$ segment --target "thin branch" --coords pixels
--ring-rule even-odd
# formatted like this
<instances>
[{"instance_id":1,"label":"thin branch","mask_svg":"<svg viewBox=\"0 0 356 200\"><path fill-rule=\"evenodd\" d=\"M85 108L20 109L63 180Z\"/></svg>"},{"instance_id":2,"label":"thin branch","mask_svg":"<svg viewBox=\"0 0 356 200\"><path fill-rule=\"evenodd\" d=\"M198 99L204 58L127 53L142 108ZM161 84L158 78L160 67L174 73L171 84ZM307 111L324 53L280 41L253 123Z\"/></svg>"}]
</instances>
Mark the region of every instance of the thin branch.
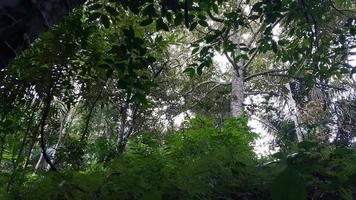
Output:
<instances>
[{"instance_id":1,"label":"thin branch","mask_svg":"<svg viewBox=\"0 0 356 200\"><path fill-rule=\"evenodd\" d=\"M251 119L254 120L258 121L259 122L268 128L275 130L273 131L278 131L278 129L274 127L274 126L267 122L257 117L251 116Z\"/></svg>"},{"instance_id":2,"label":"thin branch","mask_svg":"<svg viewBox=\"0 0 356 200\"><path fill-rule=\"evenodd\" d=\"M248 62L245 63L242 69L246 69L251 63L258 53L260 48L260 46L258 46L253 53L251 57L248 61Z\"/></svg>"},{"instance_id":3,"label":"thin branch","mask_svg":"<svg viewBox=\"0 0 356 200\"><path fill-rule=\"evenodd\" d=\"M183 96L186 96L191 93L198 88L204 85L215 83L216 84L227 85L232 84L227 82L225 83L226 82L221 82L213 80L207 80L209 81L204 81L199 83L194 87L190 90L186 92Z\"/></svg>"},{"instance_id":4,"label":"thin branch","mask_svg":"<svg viewBox=\"0 0 356 200\"><path fill-rule=\"evenodd\" d=\"M213 86L203 97L198 100L197 101L197 102L193 104L194 105L189 106L187 110L190 110L191 109L198 104L198 101L199 102L206 98L208 95L209 94L217 88L224 85L225 84L217 84Z\"/></svg>"},{"instance_id":5,"label":"thin branch","mask_svg":"<svg viewBox=\"0 0 356 200\"><path fill-rule=\"evenodd\" d=\"M328 84L318 83L316 83L316 87L320 88L324 88L325 87L337 90L343 91L347 91L347 89L342 87L333 86Z\"/></svg>"},{"instance_id":6,"label":"thin branch","mask_svg":"<svg viewBox=\"0 0 356 200\"><path fill-rule=\"evenodd\" d=\"M224 51L224 54L230 63L233 67L236 72L240 71L239 70L239 67L234 60L230 57L226 51Z\"/></svg>"},{"instance_id":7,"label":"thin branch","mask_svg":"<svg viewBox=\"0 0 356 200\"><path fill-rule=\"evenodd\" d=\"M277 69L275 70L270 70L257 73L249 76L244 79L245 83L246 82L254 78L259 76L270 75L278 75L274 73L285 72L289 70L285 69Z\"/></svg>"},{"instance_id":8,"label":"thin branch","mask_svg":"<svg viewBox=\"0 0 356 200\"><path fill-rule=\"evenodd\" d=\"M84 141L85 138L87 134L89 126L90 120L92 116L93 112L94 109L96 104L100 98L105 87L106 83L105 81L105 85L102 88L92 104L90 108L88 116L85 123L85 127L80 139L80 141Z\"/></svg>"},{"instance_id":9,"label":"thin branch","mask_svg":"<svg viewBox=\"0 0 356 200\"><path fill-rule=\"evenodd\" d=\"M258 91L252 91L250 92L245 92L244 94L245 96L258 95L263 95L278 96L283 96L274 92L270 92Z\"/></svg>"}]
</instances>

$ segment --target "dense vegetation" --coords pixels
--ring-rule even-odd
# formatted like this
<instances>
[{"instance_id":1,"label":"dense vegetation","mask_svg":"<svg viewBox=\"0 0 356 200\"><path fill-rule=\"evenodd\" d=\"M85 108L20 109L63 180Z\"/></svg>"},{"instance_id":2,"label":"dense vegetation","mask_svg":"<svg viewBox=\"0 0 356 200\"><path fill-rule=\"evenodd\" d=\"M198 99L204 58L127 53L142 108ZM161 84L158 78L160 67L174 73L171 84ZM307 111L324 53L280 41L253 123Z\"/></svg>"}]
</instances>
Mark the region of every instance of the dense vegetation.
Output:
<instances>
[{"instance_id":1,"label":"dense vegetation","mask_svg":"<svg viewBox=\"0 0 356 200\"><path fill-rule=\"evenodd\" d=\"M143 1L89 0L81 7L76 9L60 23L51 28L0 72L1 107L0 114L0 199L226 199L341 199L350 200L356 198L356 97L354 93L356 88L354 55L356 46L356 6L353 0L275 0L271 1L227 0L149 0ZM267 145L271 151L257 154L261 131L271 140Z\"/></svg>"}]
</instances>

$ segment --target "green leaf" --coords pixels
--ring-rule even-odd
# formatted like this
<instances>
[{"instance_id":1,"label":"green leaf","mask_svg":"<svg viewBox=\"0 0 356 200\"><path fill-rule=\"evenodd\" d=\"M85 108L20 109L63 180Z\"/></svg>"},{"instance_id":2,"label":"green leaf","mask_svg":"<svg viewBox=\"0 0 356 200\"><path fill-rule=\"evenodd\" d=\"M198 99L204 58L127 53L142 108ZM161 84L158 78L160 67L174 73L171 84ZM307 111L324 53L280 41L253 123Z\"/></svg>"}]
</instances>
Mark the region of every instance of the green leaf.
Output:
<instances>
[{"instance_id":1,"label":"green leaf","mask_svg":"<svg viewBox=\"0 0 356 200\"><path fill-rule=\"evenodd\" d=\"M273 40L271 40L271 46L274 53L277 53L278 49L277 48L277 43Z\"/></svg>"},{"instance_id":2,"label":"green leaf","mask_svg":"<svg viewBox=\"0 0 356 200\"><path fill-rule=\"evenodd\" d=\"M356 25L354 25L350 27L350 34L352 35L356 35Z\"/></svg>"},{"instance_id":3,"label":"green leaf","mask_svg":"<svg viewBox=\"0 0 356 200\"><path fill-rule=\"evenodd\" d=\"M144 20L139 23L141 26L147 26L153 23L153 19L152 18L148 18Z\"/></svg>"},{"instance_id":4,"label":"green leaf","mask_svg":"<svg viewBox=\"0 0 356 200\"><path fill-rule=\"evenodd\" d=\"M219 10L218 5L214 4L212 6L214 7L212 7L214 12L218 14L219 14Z\"/></svg>"},{"instance_id":5,"label":"green leaf","mask_svg":"<svg viewBox=\"0 0 356 200\"><path fill-rule=\"evenodd\" d=\"M263 9L260 8L263 6L264 2L259 2L255 3L252 7L252 11L259 12Z\"/></svg>"},{"instance_id":6,"label":"green leaf","mask_svg":"<svg viewBox=\"0 0 356 200\"><path fill-rule=\"evenodd\" d=\"M207 18L203 15L198 15L198 18L201 20L205 21Z\"/></svg>"},{"instance_id":7,"label":"green leaf","mask_svg":"<svg viewBox=\"0 0 356 200\"><path fill-rule=\"evenodd\" d=\"M157 31L163 30L165 31L169 31L169 29L168 25L164 23L162 18L159 18L156 22L156 27Z\"/></svg>"},{"instance_id":8,"label":"green leaf","mask_svg":"<svg viewBox=\"0 0 356 200\"><path fill-rule=\"evenodd\" d=\"M113 69L107 69L106 73L106 77L111 77L113 73Z\"/></svg>"},{"instance_id":9,"label":"green leaf","mask_svg":"<svg viewBox=\"0 0 356 200\"><path fill-rule=\"evenodd\" d=\"M93 4L92 4L88 7L92 10L97 10L103 7L103 5L99 3L95 3Z\"/></svg>"},{"instance_id":10,"label":"green leaf","mask_svg":"<svg viewBox=\"0 0 356 200\"><path fill-rule=\"evenodd\" d=\"M199 20L198 22L201 26L206 27L208 27L208 23L204 20Z\"/></svg>"},{"instance_id":11,"label":"green leaf","mask_svg":"<svg viewBox=\"0 0 356 200\"><path fill-rule=\"evenodd\" d=\"M156 191L154 192L149 192L145 194L144 195L142 199L145 200L160 200L162 199L162 195L161 192Z\"/></svg>"},{"instance_id":12,"label":"green leaf","mask_svg":"<svg viewBox=\"0 0 356 200\"><path fill-rule=\"evenodd\" d=\"M114 7L108 6L106 4L105 9L110 15L115 16L119 15L119 13Z\"/></svg>"},{"instance_id":13,"label":"green leaf","mask_svg":"<svg viewBox=\"0 0 356 200\"><path fill-rule=\"evenodd\" d=\"M183 21L183 14L181 13L179 13L175 15L174 23L176 26L180 25Z\"/></svg>"},{"instance_id":14,"label":"green leaf","mask_svg":"<svg viewBox=\"0 0 356 200\"><path fill-rule=\"evenodd\" d=\"M146 15L151 16L151 17L156 15L156 11L153 4L148 4L150 5L146 6L142 12L143 12L143 15Z\"/></svg>"},{"instance_id":15,"label":"green leaf","mask_svg":"<svg viewBox=\"0 0 356 200\"><path fill-rule=\"evenodd\" d=\"M109 16L103 15L101 15L101 19L100 17L101 21L102 25L103 24L105 28L110 28L110 21L108 17Z\"/></svg>"},{"instance_id":16,"label":"green leaf","mask_svg":"<svg viewBox=\"0 0 356 200\"><path fill-rule=\"evenodd\" d=\"M203 63L199 65L197 69L197 73L200 77L202 74L203 68L205 67L205 63Z\"/></svg>"},{"instance_id":17,"label":"green leaf","mask_svg":"<svg viewBox=\"0 0 356 200\"><path fill-rule=\"evenodd\" d=\"M101 14L97 12L93 12L95 13L91 13L88 19L88 20L92 22L93 21L98 20L96 19L100 18Z\"/></svg>"},{"instance_id":18,"label":"green leaf","mask_svg":"<svg viewBox=\"0 0 356 200\"><path fill-rule=\"evenodd\" d=\"M248 18L251 20L255 20L259 18L261 16L257 15L252 15Z\"/></svg>"},{"instance_id":19,"label":"green leaf","mask_svg":"<svg viewBox=\"0 0 356 200\"><path fill-rule=\"evenodd\" d=\"M183 72L188 74L189 77L194 77L195 75L195 69L190 67L188 68L186 68Z\"/></svg>"},{"instance_id":20,"label":"green leaf","mask_svg":"<svg viewBox=\"0 0 356 200\"><path fill-rule=\"evenodd\" d=\"M299 148L304 148L302 149L308 150L314 148L316 148L318 145L318 143L313 141L302 141L304 142L300 142L298 145Z\"/></svg>"},{"instance_id":21,"label":"green leaf","mask_svg":"<svg viewBox=\"0 0 356 200\"><path fill-rule=\"evenodd\" d=\"M192 51L192 55L198 52L200 48L198 47L194 48Z\"/></svg>"},{"instance_id":22,"label":"green leaf","mask_svg":"<svg viewBox=\"0 0 356 200\"><path fill-rule=\"evenodd\" d=\"M190 24L189 30L191 31L195 29L198 23L196 22L194 22Z\"/></svg>"},{"instance_id":23,"label":"green leaf","mask_svg":"<svg viewBox=\"0 0 356 200\"><path fill-rule=\"evenodd\" d=\"M275 200L303 200L307 199L307 194L304 181L294 168L288 167L278 175L274 181L272 187L272 199Z\"/></svg>"},{"instance_id":24,"label":"green leaf","mask_svg":"<svg viewBox=\"0 0 356 200\"><path fill-rule=\"evenodd\" d=\"M210 43L216 40L221 34L219 33L215 33L217 34L208 34L205 38L206 42L209 43Z\"/></svg>"},{"instance_id":25,"label":"green leaf","mask_svg":"<svg viewBox=\"0 0 356 200\"><path fill-rule=\"evenodd\" d=\"M351 185L355 186L356 188L356 173L354 173L350 175L348 179L348 181L350 184Z\"/></svg>"}]
</instances>

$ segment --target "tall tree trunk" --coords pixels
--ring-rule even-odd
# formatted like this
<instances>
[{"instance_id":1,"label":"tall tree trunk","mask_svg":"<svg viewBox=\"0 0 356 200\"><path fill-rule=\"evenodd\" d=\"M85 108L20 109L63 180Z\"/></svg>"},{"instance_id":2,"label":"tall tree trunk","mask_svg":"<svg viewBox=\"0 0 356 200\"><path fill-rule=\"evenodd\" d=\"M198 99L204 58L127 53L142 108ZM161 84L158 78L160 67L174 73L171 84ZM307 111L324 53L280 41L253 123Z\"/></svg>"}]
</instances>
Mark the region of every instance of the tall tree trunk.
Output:
<instances>
[{"instance_id":1,"label":"tall tree trunk","mask_svg":"<svg viewBox=\"0 0 356 200\"><path fill-rule=\"evenodd\" d=\"M298 109L297 104L294 98L293 97L292 91L290 85L290 83L286 83L285 86L288 90L288 102L289 110L291 114L292 119L295 126L296 132L296 134L298 142L302 142L303 141L304 131L301 126L300 118L300 114Z\"/></svg>"},{"instance_id":2,"label":"tall tree trunk","mask_svg":"<svg viewBox=\"0 0 356 200\"><path fill-rule=\"evenodd\" d=\"M232 78L232 85L231 83L232 89L231 98L230 109L232 117L237 118L235 119L241 118L244 99L244 68L245 62L242 60L236 62L234 57L230 58L230 59L233 64L232 69L233 69ZM240 30L233 35L232 34L231 39L237 46L235 53L237 55L241 54L240 45L241 42L242 44L242 34ZM240 8L242 0L236 0L236 6Z\"/></svg>"},{"instance_id":3,"label":"tall tree trunk","mask_svg":"<svg viewBox=\"0 0 356 200\"><path fill-rule=\"evenodd\" d=\"M244 99L244 79L242 67L243 67L244 62L240 62L237 64L238 68L239 69L233 69L232 84L232 90L230 108L232 117L237 118L237 119L241 117Z\"/></svg>"},{"instance_id":4,"label":"tall tree trunk","mask_svg":"<svg viewBox=\"0 0 356 200\"><path fill-rule=\"evenodd\" d=\"M75 7L83 4L86 0L18 0L4 0L0 2L0 69L5 68L8 63L14 58L24 49L27 47L44 32L48 30L52 26L65 16Z\"/></svg>"},{"instance_id":5,"label":"tall tree trunk","mask_svg":"<svg viewBox=\"0 0 356 200\"><path fill-rule=\"evenodd\" d=\"M116 144L117 145L116 148L118 154L120 155L123 151L126 145L126 141L125 137L127 130L128 116L129 104L129 100L130 98L129 95L121 108L120 112L121 116L120 126L119 127L118 136Z\"/></svg>"}]
</instances>

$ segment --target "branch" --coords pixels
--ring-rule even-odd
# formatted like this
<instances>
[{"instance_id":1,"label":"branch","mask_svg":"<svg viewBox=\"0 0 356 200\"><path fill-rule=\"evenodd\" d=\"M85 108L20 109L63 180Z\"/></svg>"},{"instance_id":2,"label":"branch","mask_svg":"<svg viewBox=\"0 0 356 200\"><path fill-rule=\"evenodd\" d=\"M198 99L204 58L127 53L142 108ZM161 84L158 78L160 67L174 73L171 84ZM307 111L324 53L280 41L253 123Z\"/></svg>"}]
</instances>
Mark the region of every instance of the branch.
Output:
<instances>
[{"instance_id":1,"label":"branch","mask_svg":"<svg viewBox=\"0 0 356 200\"><path fill-rule=\"evenodd\" d=\"M208 13L208 14L210 18L214 21L222 23L225 23L225 20L221 18L214 16L213 15L209 10Z\"/></svg>"},{"instance_id":2,"label":"branch","mask_svg":"<svg viewBox=\"0 0 356 200\"><path fill-rule=\"evenodd\" d=\"M337 8L332 0L330 0L330 3L331 7L341 14L343 15L347 15L343 12L347 12L356 13L356 11L352 10L342 9Z\"/></svg>"},{"instance_id":3,"label":"branch","mask_svg":"<svg viewBox=\"0 0 356 200\"><path fill-rule=\"evenodd\" d=\"M236 72L238 72L239 71L239 67L234 60L230 57L226 51L224 51L224 55L225 55L229 62L233 67Z\"/></svg>"},{"instance_id":4,"label":"branch","mask_svg":"<svg viewBox=\"0 0 356 200\"><path fill-rule=\"evenodd\" d=\"M88 116L86 120L85 127L80 139L80 141L84 141L85 138L87 134L88 130L91 117L96 104L101 96L103 91L106 84L102 87L102 88L92 104L90 108Z\"/></svg>"},{"instance_id":5,"label":"branch","mask_svg":"<svg viewBox=\"0 0 356 200\"><path fill-rule=\"evenodd\" d=\"M249 62L246 62L242 69L246 69L251 63L256 56L259 51L260 47L261 46L258 46L253 53L251 57L248 61Z\"/></svg>"},{"instance_id":6,"label":"branch","mask_svg":"<svg viewBox=\"0 0 356 200\"><path fill-rule=\"evenodd\" d=\"M227 85L232 84L227 82L228 83L226 83L213 80L207 80L209 81L204 81L199 83L194 87L190 90L186 92L183 96L186 96L191 93L198 88L204 85L213 83L221 85Z\"/></svg>"},{"instance_id":7,"label":"branch","mask_svg":"<svg viewBox=\"0 0 356 200\"><path fill-rule=\"evenodd\" d=\"M56 171L57 171L56 167L54 165L51 161L51 160L46 151L46 147L44 139L44 129L46 122L47 117L49 113L50 106L52 99L52 87L53 83L52 76L51 78L50 84L49 86L46 99L45 100L45 107L43 111L40 128L40 145L42 152L42 154L45 160L49 165L51 170ZM51 76L53 75L49 75Z\"/></svg>"},{"instance_id":8,"label":"branch","mask_svg":"<svg viewBox=\"0 0 356 200\"><path fill-rule=\"evenodd\" d=\"M333 86L328 84L318 83L316 83L316 87L321 88L325 87L337 90L343 91L347 91L347 89L342 87Z\"/></svg>"},{"instance_id":9,"label":"branch","mask_svg":"<svg viewBox=\"0 0 356 200\"><path fill-rule=\"evenodd\" d=\"M278 131L278 129L276 128L268 122L264 121L264 120L257 117L251 116L251 119L254 120L258 121L259 122L268 128L275 130L273 131Z\"/></svg>"},{"instance_id":10,"label":"branch","mask_svg":"<svg viewBox=\"0 0 356 200\"><path fill-rule=\"evenodd\" d=\"M270 75L276 75L278 76L279 74L273 74L275 73L284 72L288 70L286 69L278 69L274 70L270 70L257 73L249 76L244 79L245 83L246 82L254 78L259 76ZM285 74L280 74L282 75L283 75Z\"/></svg>"},{"instance_id":11,"label":"branch","mask_svg":"<svg viewBox=\"0 0 356 200\"><path fill-rule=\"evenodd\" d=\"M272 92L257 91L253 91L251 92L245 92L244 94L245 96L256 95L263 95L278 96L282 96L282 95Z\"/></svg>"},{"instance_id":12,"label":"branch","mask_svg":"<svg viewBox=\"0 0 356 200\"><path fill-rule=\"evenodd\" d=\"M197 101L197 102L190 106L189 106L187 110L189 110L196 106L198 103L199 102L206 98L208 95L209 94L213 91L220 86L222 86L225 84L217 84L213 86L203 97L198 100Z\"/></svg>"}]
</instances>

